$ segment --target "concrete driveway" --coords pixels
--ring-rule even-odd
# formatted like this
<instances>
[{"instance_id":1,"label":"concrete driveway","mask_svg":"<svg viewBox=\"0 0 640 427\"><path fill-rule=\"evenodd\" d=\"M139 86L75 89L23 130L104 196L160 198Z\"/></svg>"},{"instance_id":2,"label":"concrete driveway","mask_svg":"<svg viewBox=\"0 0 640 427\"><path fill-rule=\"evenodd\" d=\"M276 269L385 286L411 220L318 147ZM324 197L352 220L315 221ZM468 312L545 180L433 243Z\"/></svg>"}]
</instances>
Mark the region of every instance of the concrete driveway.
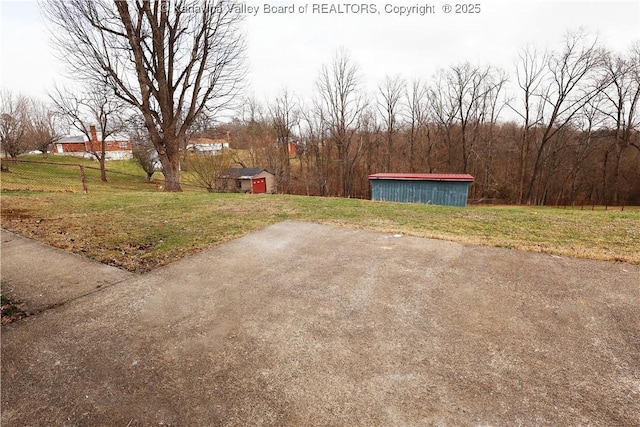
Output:
<instances>
[{"instance_id":1,"label":"concrete driveway","mask_svg":"<svg viewBox=\"0 0 640 427\"><path fill-rule=\"evenodd\" d=\"M621 263L596 262L310 224L284 222L139 277L2 232L2 289L29 306L38 303L34 315L2 327L2 425L136 426L355 425L640 425L640 267ZM39 249L48 255L39 268L28 255Z\"/></svg>"}]
</instances>

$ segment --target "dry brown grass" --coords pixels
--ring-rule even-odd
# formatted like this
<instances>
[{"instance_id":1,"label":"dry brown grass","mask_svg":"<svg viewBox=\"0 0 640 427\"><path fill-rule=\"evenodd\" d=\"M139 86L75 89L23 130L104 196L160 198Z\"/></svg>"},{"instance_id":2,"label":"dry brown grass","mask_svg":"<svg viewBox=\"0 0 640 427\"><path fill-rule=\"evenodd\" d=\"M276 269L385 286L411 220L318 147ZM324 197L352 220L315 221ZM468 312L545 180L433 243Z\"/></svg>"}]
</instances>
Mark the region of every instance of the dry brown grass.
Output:
<instances>
[{"instance_id":1,"label":"dry brown grass","mask_svg":"<svg viewBox=\"0 0 640 427\"><path fill-rule=\"evenodd\" d=\"M230 240L283 220L315 222L369 230L547 253L565 256L640 264L640 210L636 208L609 210L577 210L549 208L471 206L465 209L434 206L374 202L362 200L292 196L189 193L175 194L124 191L94 194L4 192L2 196L2 227L66 250L86 255L101 262L138 272L147 271L223 242Z\"/></svg>"}]
</instances>

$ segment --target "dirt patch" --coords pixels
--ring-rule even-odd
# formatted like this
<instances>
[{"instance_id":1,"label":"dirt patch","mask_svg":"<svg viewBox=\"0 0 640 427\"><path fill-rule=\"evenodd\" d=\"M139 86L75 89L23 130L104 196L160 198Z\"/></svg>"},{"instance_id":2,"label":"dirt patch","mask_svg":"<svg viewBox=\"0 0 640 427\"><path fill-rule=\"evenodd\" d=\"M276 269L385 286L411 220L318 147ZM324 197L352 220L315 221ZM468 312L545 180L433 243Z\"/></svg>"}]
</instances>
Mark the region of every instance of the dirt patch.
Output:
<instances>
[{"instance_id":1,"label":"dirt patch","mask_svg":"<svg viewBox=\"0 0 640 427\"><path fill-rule=\"evenodd\" d=\"M27 314L20 308L18 301L12 301L7 298L3 295L0 295L1 305L1 324L3 325L8 324L26 317Z\"/></svg>"}]
</instances>

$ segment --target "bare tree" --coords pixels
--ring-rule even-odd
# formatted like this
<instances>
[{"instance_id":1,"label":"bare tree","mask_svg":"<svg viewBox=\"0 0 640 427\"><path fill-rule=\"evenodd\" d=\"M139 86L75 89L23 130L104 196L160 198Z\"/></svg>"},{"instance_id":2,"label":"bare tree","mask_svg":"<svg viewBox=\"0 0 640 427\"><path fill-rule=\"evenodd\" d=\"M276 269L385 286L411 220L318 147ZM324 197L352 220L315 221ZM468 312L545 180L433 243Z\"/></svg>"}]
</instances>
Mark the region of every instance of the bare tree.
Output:
<instances>
[{"instance_id":1,"label":"bare tree","mask_svg":"<svg viewBox=\"0 0 640 427\"><path fill-rule=\"evenodd\" d=\"M450 171L469 172L472 166L470 158L480 159L480 151L477 146L484 131L484 124L488 121L492 124L496 124L501 107L499 103L502 90L507 79L504 73L490 66L485 67L473 66L466 62L462 64L453 66L446 70L440 70L436 75L435 85L430 89L429 99L438 131L448 149L448 166Z\"/></svg>"},{"instance_id":2,"label":"bare tree","mask_svg":"<svg viewBox=\"0 0 640 427\"><path fill-rule=\"evenodd\" d=\"M392 167L392 157L394 154L394 141L399 129L398 118L403 89L406 83L399 75L392 77L386 76L382 83L378 85L378 110L382 117L385 125L385 133L386 145L383 157L383 170L380 172L390 172Z\"/></svg>"},{"instance_id":3,"label":"bare tree","mask_svg":"<svg viewBox=\"0 0 640 427\"><path fill-rule=\"evenodd\" d=\"M357 134L358 138L362 141L364 152L359 162L360 164L359 173L368 175L373 173L377 173L384 170L385 155L386 145L386 134L384 130L384 125L375 105L368 106L362 111L360 120L361 124Z\"/></svg>"},{"instance_id":4,"label":"bare tree","mask_svg":"<svg viewBox=\"0 0 640 427\"><path fill-rule=\"evenodd\" d=\"M547 53L539 53L533 46L528 46L519 53L519 59L516 65L516 74L518 86L522 92L521 102L522 106L518 107L511 104L508 106L522 118L522 134L519 144L517 201L520 205L523 201L527 167L531 152L533 135L537 126L542 125L543 118L544 104L541 94L541 88L546 76L546 64L548 60Z\"/></svg>"},{"instance_id":5,"label":"bare tree","mask_svg":"<svg viewBox=\"0 0 640 427\"><path fill-rule=\"evenodd\" d=\"M604 93L601 93L586 104L576 115L572 125L564 128L569 136L561 148L564 153L562 157L564 161L555 168L556 175L560 177L555 184L558 188L555 204L570 201L573 205L581 188L577 178L590 160L593 167L599 163L595 161L598 157L596 150L601 145L603 124L607 117L602 113L603 104L606 102ZM603 198L606 198L606 168L604 166L602 176ZM589 174L587 181L595 187L598 174ZM584 181L582 187L586 186ZM606 166L607 161L603 162Z\"/></svg>"},{"instance_id":6,"label":"bare tree","mask_svg":"<svg viewBox=\"0 0 640 427\"><path fill-rule=\"evenodd\" d=\"M448 84L447 72L444 70L439 70L435 76L434 82L429 89L428 98L438 136L448 149L447 161L449 171L454 170L454 129L458 112L458 106L455 100L456 98L452 89L451 85Z\"/></svg>"},{"instance_id":7,"label":"bare tree","mask_svg":"<svg viewBox=\"0 0 640 427\"><path fill-rule=\"evenodd\" d=\"M18 155L26 151L28 147L25 137L27 136L29 126L28 111L28 99L23 95L14 95L10 90L1 90L0 95L0 143L6 156L10 156L15 161Z\"/></svg>"},{"instance_id":8,"label":"bare tree","mask_svg":"<svg viewBox=\"0 0 640 427\"><path fill-rule=\"evenodd\" d=\"M287 90L283 89L280 94L269 108L270 121L274 132L278 149L276 157L275 168L277 186L280 193L289 193L291 180L290 147L294 135L293 130L298 124L299 120L299 109Z\"/></svg>"},{"instance_id":9,"label":"bare tree","mask_svg":"<svg viewBox=\"0 0 640 427\"><path fill-rule=\"evenodd\" d=\"M621 172L621 163L624 151L630 146L633 133L638 127L640 117L638 113L638 104L640 97L640 82L638 78L640 71L640 52L636 53L632 50L628 58L621 55L609 53L605 56L604 65L605 72L611 84L603 93L606 103L600 110L607 116L607 124L614 134L611 150L613 155L613 180L609 184L613 190L612 201L615 205L620 203L619 184Z\"/></svg>"},{"instance_id":10,"label":"bare tree","mask_svg":"<svg viewBox=\"0 0 640 427\"><path fill-rule=\"evenodd\" d=\"M328 183L329 173L329 164L331 159L330 152L331 146L325 142L328 138L327 123L325 119L323 109L320 101L314 100L311 106L305 108L301 108L301 119L303 132L304 146L304 153L301 157L301 164L306 164L306 171L307 175L306 184L306 194L309 195L315 194L325 196L329 194L329 187Z\"/></svg>"},{"instance_id":11,"label":"bare tree","mask_svg":"<svg viewBox=\"0 0 640 427\"><path fill-rule=\"evenodd\" d=\"M87 139L86 152L91 155L99 162L102 182L107 182L105 163L106 159L106 145L109 138L125 129L126 123L121 119L124 108L122 101L112 96L109 89L103 86L89 88L86 93L78 92L57 88L51 98L57 109L60 117L64 119L69 127L81 133Z\"/></svg>"},{"instance_id":12,"label":"bare tree","mask_svg":"<svg viewBox=\"0 0 640 427\"><path fill-rule=\"evenodd\" d=\"M496 153L496 147L494 141L499 118L506 103L504 96L504 87L508 79L507 73L499 69L489 68L486 76L481 83L482 87L480 91L481 95L478 99L477 114L475 119L476 125L474 142L477 146L471 148L471 153L477 160L474 174L479 175L482 179L475 188L476 195L486 198L490 196L497 184L494 178L494 157Z\"/></svg>"},{"instance_id":13,"label":"bare tree","mask_svg":"<svg viewBox=\"0 0 640 427\"><path fill-rule=\"evenodd\" d=\"M117 98L121 99L141 113L151 140L159 155L166 181L165 191L181 191L179 162L181 145L190 126L201 115L212 116L229 107L237 94L245 73L243 66L244 41L239 26L242 16L231 0L219 0L214 5L186 0L171 2L164 0L109 1L105 0L68 0L45 2L42 8L53 26L52 37L75 79L87 83L107 86Z\"/></svg>"},{"instance_id":14,"label":"bare tree","mask_svg":"<svg viewBox=\"0 0 640 427\"><path fill-rule=\"evenodd\" d=\"M581 31L570 33L565 37L563 49L550 55L546 65L549 78L545 82L539 95L543 103L542 120L542 135L538 138L531 178L526 195L527 202L534 204L544 203L544 185L535 186L540 183L543 166L553 162L547 162L547 156L554 156L557 152L549 147L557 133L570 124L578 112L604 89L611 82L603 77L600 69L603 62L603 51L599 46L597 38L592 37Z\"/></svg>"},{"instance_id":15,"label":"bare tree","mask_svg":"<svg viewBox=\"0 0 640 427\"><path fill-rule=\"evenodd\" d=\"M450 88L449 92L453 97L456 123L460 126L460 139L461 171L465 173L469 172L469 159L478 140L480 125L485 119L488 105L484 104L488 95L495 87L492 78L493 69L489 67L474 67L468 62L452 67L447 74L447 80Z\"/></svg>"},{"instance_id":16,"label":"bare tree","mask_svg":"<svg viewBox=\"0 0 640 427\"><path fill-rule=\"evenodd\" d=\"M194 184L204 187L209 192L227 191L227 179L223 178L224 173L230 168L233 162L231 154L226 150L218 154L209 156L192 154L187 157L185 162L190 174L191 179Z\"/></svg>"},{"instance_id":17,"label":"bare tree","mask_svg":"<svg viewBox=\"0 0 640 427\"><path fill-rule=\"evenodd\" d=\"M258 122L264 120L264 108L260 103L255 97L251 96L244 99L242 103L241 113L242 121L248 124Z\"/></svg>"},{"instance_id":18,"label":"bare tree","mask_svg":"<svg viewBox=\"0 0 640 427\"><path fill-rule=\"evenodd\" d=\"M129 138L132 144L132 151L133 157L143 169L146 174L146 178L147 182L151 182L153 175L159 168L161 166L158 157L157 153L151 142L142 118L138 116L132 116L128 122L128 130Z\"/></svg>"},{"instance_id":19,"label":"bare tree","mask_svg":"<svg viewBox=\"0 0 640 427\"><path fill-rule=\"evenodd\" d=\"M151 182L153 176L157 169L159 162L157 159L157 153L148 140L141 135L132 136L132 151L133 157L140 165L143 170L146 174L146 181Z\"/></svg>"},{"instance_id":20,"label":"bare tree","mask_svg":"<svg viewBox=\"0 0 640 427\"><path fill-rule=\"evenodd\" d=\"M55 111L46 104L38 100L32 99L29 104L29 122L28 137L31 147L42 152L44 157L46 158L51 145L60 139L62 135L59 129L56 116Z\"/></svg>"},{"instance_id":21,"label":"bare tree","mask_svg":"<svg viewBox=\"0 0 640 427\"><path fill-rule=\"evenodd\" d=\"M640 87L640 41L636 41L632 46L629 59L633 65L630 72L635 83L636 87ZM629 131L629 139L631 146L635 147L640 152L640 139L639 130L640 125L637 121L632 127L630 119L627 127ZM629 110L629 116L632 117L640 118L637 108L638 106L636 103L636 109L633 111ZM632 128L635 132L634 135L635 137L633 141L631 138Z\"/></svg>"},{"instance_id":22,"label":"bare tree","mask_svg":"<svg viewBox=\"0 0 640 427\"><path fill-rule=\"evenodd\" d=\"M415 78L407 87L404 94L405 98L404 112L407 125L407 134L409 165L409 172L416 172L416 167L425 167L428 172L433 172L433 168L431 163L432 151L435 145L431 137L429 124L430 112L428 98L428 87L420 80ZM421 159L416 159L418 153Z\"/></svg>"},{"instance_id":23,"label":"bare tree","mask_svg":"<svg viewBox=\"0 0 640 427\"><path fill-rule=\"evenodd\" d=\"M337 149L338 175L338 196L351 197L351 183L353 166L362 154L360 140L354 136L360 126L361 114L367 103L361 89L362 81L359 68L351 58L347 51L341 50L334 57L330 65L323 65L317 84L317 88L324 112L324 116L331 141Z\"/></svg>"},{"instance_id":24,"label":"bare tree","mask_svg":"<svg viewBox=\"0 0 640 427\"><path fill-rule=\"evenodd\" d=\"M264 112L264 107L253 97L248 97L243 100L241 108L239 112L240 117L235 119L236 127L240 129L235 139L234 148L242 149L245 156L241 157L238 152L234 153L234 162L244 167L265 167L269 162L269 158L273 157L269 146L271 135L271 131L267 116Z\"/></svg>"}]
</instances>

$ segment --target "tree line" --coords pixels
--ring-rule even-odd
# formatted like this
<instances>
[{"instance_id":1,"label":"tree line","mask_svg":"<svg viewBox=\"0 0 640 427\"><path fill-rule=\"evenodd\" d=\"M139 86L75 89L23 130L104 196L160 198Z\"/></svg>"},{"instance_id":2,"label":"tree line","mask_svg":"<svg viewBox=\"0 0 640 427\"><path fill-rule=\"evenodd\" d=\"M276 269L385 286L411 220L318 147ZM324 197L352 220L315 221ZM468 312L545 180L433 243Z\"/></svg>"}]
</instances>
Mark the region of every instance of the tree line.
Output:
<instances>
[{"instance_id":1,"label":"tree line","mask_svg":"<svg viewBox=\"0 0 640 427\"><path fill-rule=\"evenodd\" d=\"M17 156L27 151L39 151L46 155L51 145L61 137L55 112L49 104L35 98L5 90L0 91L0 143L4 155L15 160Z\"/></svg>"},{"instance_id":2,"label":"tree line","mask_svg":"<svg viewBox=\"0 0 640 427\"><path fill-rule=\"evenodd\" d=\"M378 83L375 95L366 93L362 71L347 51L339 51L330 63L322 67L315 83L315 97L310 100L299 100L285 89L274 99L262 105L254 99L245 99L243 112L223 131L233 134L233 146L249 151L247 164L266 167L276 173L279 192L346 197L369 197L368 174L383 172L468 173L476 177L469 196L477 201L523 204L573 204L580 203L611 204L640 203L640 137L638 131L638 100L640 96L640 45L636 43L624 54L614 53L601 47L597 39L584 31L566 34L560 49L542 52L531 46L521 49L512 75L493 66L476 66L467 62L442 69L428 80L388 76ZM298 155L293 159L288 148L291 142L297 143Z\"/></svg>"},{"instance_id":3,"label":"tree line","mask_svg":"<svg viewBox=\"0 0 640 427\"><path fill-rule=\"evenodd\" d=\"M373 94L366 91L363 71L347 51L341 50L319 70L313 96L302 100L285 90L264 104L239 97L245 74L242 16L223 6L189 14L189 0L112 2L107 0L79 0L71 2L44 2L40 4L52 30L52 40L69 65L69 74L83 87L75 95L64 89L52 94L53 108L69 126L86 131L86 118L99 125L102 136L125 128L144 153L154 152L162 166L167 191L180 191L180 155L191 134L216 133L211 124L221 113L240 103L241 110L233 121L222 126L236 148L244 150L234 158L238 164L266 167L276 174L279 192L354 197L369 197L368 175L377 172L417 172L470 173L476 178L470 194L473 200L525 204L554 204L587 203L610 204L640 203L640 150L638 116L640 46L636 41L624 54L607 50L594 36L583 31L569 32L556 49L542 51L533 46L522 48L511 71L488 65L454 64L427 78L407 79L399 75L383 78ZM1 138L4 151L10 154L20 108L3 101ZM298 156L290 156L293 142Z\"/></svg>"}]
</instances>

